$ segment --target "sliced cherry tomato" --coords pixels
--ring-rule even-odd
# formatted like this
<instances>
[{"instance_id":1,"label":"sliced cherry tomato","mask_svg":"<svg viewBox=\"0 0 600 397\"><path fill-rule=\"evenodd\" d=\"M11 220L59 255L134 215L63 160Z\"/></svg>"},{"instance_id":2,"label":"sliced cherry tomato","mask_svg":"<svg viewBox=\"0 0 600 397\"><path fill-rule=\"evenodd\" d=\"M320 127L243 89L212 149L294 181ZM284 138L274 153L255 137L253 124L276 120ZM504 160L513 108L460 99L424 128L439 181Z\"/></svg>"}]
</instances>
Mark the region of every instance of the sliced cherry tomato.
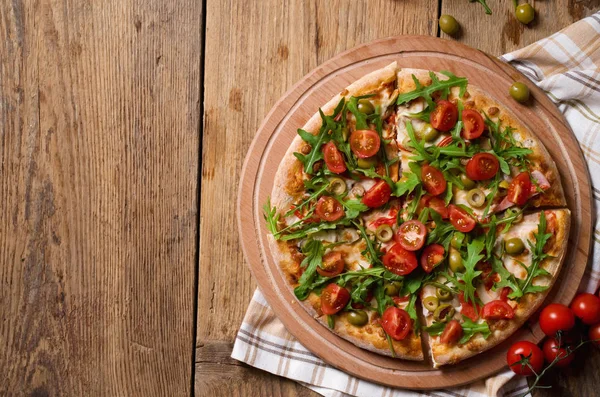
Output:
<instances>
[{"instance_id":1,"label":"sliced cherry tomato","mask_svg":"<svg viewBox=\"0 0 600 397\"><path fill-rule=\"evenodd\" d=\"M544 363L544 355L540 348L532 342L526 341L520 341L513 344L509 349L507 353L507 364L510 366L511 370L517 374L524 376L529 376L540 372ZM527 361L529 365L524 362Z\"/></svg>"},{"instance_id":2,"label":"sliced cherry tomato","mask_svg":"<svg viewBox=\"0 0 600 397\"><path fill-rule=\"evenodd\" d=\"M308 206L305 206L301 209L297 209L299 210L294 211L294 215L300 219L304 218L308 212L309 208ZM307 223L313 223L320 222L320 218L315 214L313 212L313 215L302 222ZM295 207L296 206L292 205L291 209L294 209Z\"/></svg>"},{"instance_id":3,"label":"sliced cherry tomato","mask_svg":"<svg viewBox=\"0 0 600 397\"><path fill-rule=\"evenodd\" d=\"M461 132L462 137L466 139L474 139L479 138L482 134L484 130L485 124L484 120L480 113L474 110L470 109L465 109L462 113L462 119L464 126Z\"/></svg>"},{"instance_id":4,"label":"sliced cherry tomato","mask_svg":"<svg viewBox=\"0 0 600 397\"><path fill-rule=\"evenodd\" d=\"M426 273L431 273L432 270L443 261L444 257L445 251L443 246L439 244L431 244L426 247L423 251L420 258L421 267L425 270Z\"/></svg>"},{"instance_id":5,"label":"sliced cherry tomato","mask_svg":"<svg viewBox=\"0 0 600 397\"><path fill-rule=\"evenodd\" d=\"M575 354L569 354L566 348L561 346L558 341L555 337L551 337L546 339L544 343L542 348L545 358L548 363L552 363L558 356L558 361L554 364L556 367L563 368L568 366L572 362L575 357Z\"/></svg>"},{"instance_id":6,"label":"sliced cherry tomato","mask_svg":"<svg viewBox=\"0 0 600 397\"><path fill-rule=\"evenodd\" d=\"M418 209L419 214L424 208L429 208L435 210L443 219L447 219L449 216L448 208L445 204L444 200L436 196L432 196L428 194L424 194L421 198L419 202Z\"/></svg>"},{"instance_id":7,"label":"sliced cherry tomato","mask_svg":"<svg viewBox=\"0 0 600 397\"><path fill-rule=\"evenodd\" d=\"M394 240L404 248L409 251L418 251L424 244L427 233L427 230L424 224L417 220L411 220L401 224L394 236Z\"/></svg>"},{"instance_id":8,"label":"sliced cherry tomato","mask_svg":"<svg viewBox=\"0 0 600 397\"><path fill-rule=\"evenodd\" d=\"M355 309L364 309L365 307L365 305L359 302L354 302L350 305ZM373 294L372 290L368 289L367 292L365 299L366 302L370 302L373 298Z\"/></svg>"},{"instance_id":9,"label":"sliced cherry tomato","mask_svg":"<svg viewBox=\"0 0 600 397\"><path fill-rule=\"evenodd\" d=\"M495 300L485 304L482 309L481 313L483 318L487 320L509 319L513 318L515 313L513 309L507 302L500 300Z\"/></svg>"},{"instance_id":10,"label":"sliced cherry tomato","mask_svg":"<svg viewBox=\"0 0 600 397\"><path fill-rule=\"evenodd\" d=\"M421 167L421 178L423 182L425 190L431 195L436 196L442 193L446 190L447 183L441 171L426 164Z\"/></svg>"},{"instance_id":11,"label":"sliced cherry tomato","mask_svg":"<svg viewBox=\"0 0 600 397\"><path fill-rule=\"evenodd\" d=\"M576 296L572 302L570 306L571 309L576 316L581 319L584 324L588 325L592 325L600 322L600 298L592 294L588 293L583 293Z\"/></svg>"},{"instance_id":12,"label":"sliced cherry tomato","mask_svg":"<svg viewBox=\"0 0 600 397\"><path fill-rule=\"evenodd\" d=\"M342 154L336 146L334 142L330 141L323 146L323 153L325 162L329 170L334 173L339 174L345 172L347 168Z\"/></svg>"},{"instance_id":13,"label":"sliced cherry tomato","mask_svg":"<svg viewBox=\"0 0 600 397\"><path fill-rule=\"evenodd\" d=\"M446 132L453 128L458 120L458 109L453 103L446 100L440 100L437 104L435 108L430 115L430 122L433 127L439 131Z\"/></svg>"},{"instance_id":14,"label":"sliced cherry tomato","mask_svg":"<svg viewBox=\"0 0 600 397\"><path fill-rule=\"evenodd\" d=\"M458 295L458 299L461 304L461 313L462 315L467 317L473 321L475 321L479 318L478 309L475 305L475 307L469 302L465 301L464 296L464 292L460 291Z\"/></svg>"},{"instance_id":15,"label":"sliced cherry tomato","mask_svg":"<svg viewBox=\"0 0 600 397\"><path fill-rule=\"evenodd\" d=\"M315 212L321 219L325 221L332 222L338 220L344 216L344 211L342 206L339 201L332 197L328 196L322 196L317 202Z\"/></svg>"},{"instance_id":16,"label":"sliced cherry tomato","mask_svg":"<svg viewBox=\"0 0 600 397\"><path fill-rule=\"evenodd\" d=\"M379 150L380 146L380 140L379 136L377 132L373 130L357 130L352 132L350 136L350 146L352 151L357 157L362 158L367 158L376 155Z\"/></svg>"},{"instance_id":17,"label":"sliced cherry tomato","mask_svg":"<svg viewBox=\"0 0 600 397\"><path fill-rule=\"evenodd\" d=\"M588 334L589 340L596 344L598 346L600 346L600 323L599 323L590 327Z\"/></svg>"},{"instance_id":18,"label":"sliced cherry tomato","mask_svg":"<svg viewBox=\"0 0 600 397\"><path fill-rule=\"evenodd\" d=\"M558 303L554 303L545 307L540 314L539 322L542 330L547 336L555 336L557 331L567 331L573 328L575 324L575 317L572 311L566 306Z\"/></svg>"},{"instance_id":19,"label":"sliced cherry tomato","mask_svg":"<svg viewBox=\"0 0 600 397\"><path fill-rule=\"evenodd\" d=\"M404 276L412 272L417 266L417 259L415 253L404 249L400 244L395 244L383 255L383 263L386 268L393 273Z\"/></svg>"},{"instance_id":20,"label":"sliced cherry tomato","mask_svg":"<svg viewBox=\"0 0 600 397\"><path fill-rule=\"evenodd\" d=\"M335 283L329 283L323 290L321 294L321 309L323 313L327 315L331 315L336 313L343 309L347 304L350 299L350 295L349 291L345 288L341 287Z\"/></svg>"},{"instance_id":21,"label":"sliced cherry tomato","mask_svg":"<svg viewBox=\"0 0 600 397\"><path fill-rule=\"evenodd\" d=\"M366 205L371 208L376 208L381 206L385 204L389 201L391 194L391 188L384 180L380 180L365 193L361 201Z\"/></svg>"},{"instance_id":22,"label":"sliced cherry tomato","mask_svg":"<svg viewBox=\"0 0 600 397\"><path fill-rule=\"evenodd\" d=\"M444 138L439 142L438 142L437 146L440 147L444 147L450 145L453 141L453 140L452 136L448 136Z\"/></svg>"},{"instance_id":23,"label":"sliced cherry tomato","mask_svg":"<svg viewBox=\"0 0 600 397\"><path fill-rule=\"evenodd\" d=\"M470 232L474 229L476 225L476 221L463 209L450 203L449 208L449 213L450 221L455 228L460 231L464 233Z\"/></svg>"},{"instance_id":24,"label":"sliced cherry tomato","mask_svg":"<svg viewBox=\"0 0 600 397\"><path fill-rule=\"evenodd\" d=\"M474 181L488 180L494 177L497 173L499 169L499 161L495 156L489 153L477 153L467 162L466 169L466 173L468 178Z\"/></svg>"},{"instance_id":25,"label":"sliced cherry tomato","mask_svg":"<svg viewBox=\"0 0 600 397\"><path fill-rule=\"evenodd\" d=\"M442 334L440 338L440 342L444 344L454 344L460 340L463 335L463 330L461 324L456 320L450 320L446 325Z\"/></svg>"},{"instance_id":26,"label":"sliced cherry tomato","mask_svg":"<svg viewBox=\"0 0 600 397\"><path fill-rule=\"evenodd\" d=\"M343 257L341 252L337 251L332 251L323 256L323 267L318 266L317 269L318 274L325 277L333 277L341 273L344 269L344 262Z\"/></svg>"},{"instance_id":27,"label":"sliced cherry tomato","mask_svg":"<svg viewBox=\"0 0 600 397\"><path fill-rule=\"evenodd\" d=\"M524 205L527 201L530 196L531 187L532 187L530 176L527 172L522 172L515 177L511 182L508 189L507 200L520 206Z\"/></svg>"},{"instance_id":28,"label":"sliced cherry tomato","mask_svg":"<svg viewBox=\"0 0 600 397\"><path fill-rule=\"evenodd\" d=\"M394 340L402 340L406 338L412 329L412 322L409 315L405 310L390 306L384 312L382 317L381 324L385 332Z\"/></svg>"}]
</instances>

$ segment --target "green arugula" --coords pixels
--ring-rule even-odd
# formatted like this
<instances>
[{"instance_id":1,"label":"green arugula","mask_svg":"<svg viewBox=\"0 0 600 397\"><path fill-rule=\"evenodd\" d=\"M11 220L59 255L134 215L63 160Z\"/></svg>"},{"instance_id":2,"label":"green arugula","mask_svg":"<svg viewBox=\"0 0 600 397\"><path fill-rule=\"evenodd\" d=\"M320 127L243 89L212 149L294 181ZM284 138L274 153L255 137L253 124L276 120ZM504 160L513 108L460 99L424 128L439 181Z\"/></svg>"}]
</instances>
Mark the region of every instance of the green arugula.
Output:
<instances>
[{"instance_id":1,"label":"green arugula","mask_svg":"<svg viewBox=\"0 0 600 397\"><path fill-rule=\"evenodd\" d=\"M359 233L364 241L366 242L366 249L360 253L366 258L370 259L370 263L374 265L382 265L381 258L382 254L376 246L374 241L370 239L365 230L363 226L358 223L353 221L354 226L359 230Z\"/></svg>"},{"instance_id":2,"label":"green arugula","mask_svg":"<svg viewBox=\"0 0 600 397\"><path fill-rule=\"evenodd\" d=\"M363 97L357 98L359 97L351 97L347 103L347 108L354 116L356 120L356 130L370 129L369 126L368 119L367 121L368 116L358 110L358 101Z\"/></svg>"},{"instance_id":3,"label":"green arugula","mask_svg":"<svg viewBox=\"0 0 600 397\"><path fill-rule=\"evenodd\" d=\"M412 173L403 173L403 176L407 179L396 182L392 187L392 195L396 197L401 197L405 195L413 192L417 186L421 183L419 178L416 174Z\"/></svg>"},{"instance_id":4,"label":"green arugula","mask_svg":"<svg viewBox=\"0 0 600 397\"><path fill-rule=\"evenodd\" d=\"M310 240L303 246L302 251L305 257L301 263L301 267L305 269L298 282L299 286L294 289L294 293L299 300L305 300L309 295L311 291L309 287L314 280L317 268L321 265L323 255L325 250L321 241L317 240Z\"/></svg>"},{"instance_id":5,"label":"green arugula","mask_svg":"<svg viewBox=\"0 0 600 397\"><path fill-rule=\"evenodd\" d=\"M374 292L374 296L376 300L377 304L377 311L380 317L382 317L384 311L388 304L389 303L385 301L390 298L385 295L383 283L378 283L375 288ZM383 329L383 331L386 336L390 350L392 354L392 357L396 358L396 355L391 337Z\"/></svg>"},{"instance_id":6,"label":"green arugula","mask_svg":"<svg viewBox=\"0 0 600 397\"><path fill-rule=\"evenodd\" d=\"M341 198L335 197L341 203L345 210L345 218L351 220L357 218L360 214L369 210L370 208L361 201L362 200L356 199L344 200Z\"/></svg>"},{"instance_id":7,"label":"green arugula","mask_svg":"<svg viewBox=\"0 0 600 397\"><path fill-rule=\"evenodd\" d=\"M485 340L491 335L491 331L487 322L477 323L474 322L468 318L463 316L464 321L461 325L463 329L463 334L462 338L458 341L459 344L463 344L469 341L476 333L481 333Z\"/></svg>"},{"instance_id":8,"label":"green arugula","mask_svg":"<svg viewBox=\"0 0 600 397\"><path fill-rule=\"evenodd\" d=\"M517 299L523 296L523 293L515 276L507 270L502 261L497 255L493 254L490 259L492 267L492 270L498 274L500 278L500 281L494 283L493 289L496 290L506 287L510 288L512 292L506 296L510 299Z\"/></svg>"},{"instance_id":9,"label":"green arugula","mask_svg":"<svg viewBox=\"0 0 600 397\"><path fill-rule=\"evenodd\" d=\"M433 109L428 106L426 108L421 111L420 112L407 114L408 117L421 120L428 123L430 122L430 115Z\"/></svg>"},{"instance_id":10,"label":"green arugula","mask_svg":"<svg viewBox=\"0 0 600 397\"><path fill-rule=\"evenodd\" d=\"M423 330L429 334L429 335L438 336L442 334L445 328L447 323L443 322L435 322L431 325L427 327L423 327Z\"/></svg>"},{"instance_id":11,"label":"green arugula","mask_svg":"<svg viewBox=\"0 0 600 397\"><path fill-rule=\"evenodd\" d=\"M428 212L435 223L435 227L428 233L427 240L426 244L429 245L434 243L438 243L442 245L447 252L452 239L453 234L456 230L454 226L451 223L443 221L441 215L434 210Z\"/></svg>"},{"instance_id":12,"label":"green arugula","mask_svg":"<svg viewBox=\"0 0 600 397\"><path fill-rule=\"evenodd\" d=\"M544 247L552 235L551 233L546 233L546 218L543 210L540 215L540 220L537 233L534 233L535 243L529 240L528 241L532 255L532 264L528 267L522 263L518 262L527 272L527 277L523 280L518 280L523 294L540 292L546 290L549 286L537 286L533 285L533 279L539 276L548 276L551 274L540 266L545 259L553 257L552 256L544 252Z\"/></svg>"},{"instance_id":13,"label":"green arugula","mask_svg":"<svg viewBox=\"0 0 600 397\"><path fill-rule=\"evenodd\" d=\"M491 15L492 14L492 10L489 7L486 2L486 0L475 0L478 2L483 6L487 15Z\"/></svg>"},{"instance_id":14,"label":"green arugula","mask_svg":"<svg viewBox=\"0 0 600 397\"><path fill-rule=\"evenodd\" d=\"M271 207L270 197L268 197L266 202L263 208L263 217L267 223L267 227L269 231L274 237L277 241L279 233L277 229L277 224L279 220L280 214L277 213L276 207Z\"/></svg>"},{"instance_id":15,"label":"green arugula","mask_svg":"<svg viewBox=\"0 0 600 397\"><path fill-rule=\"evenodd\" d=\"M484 248L484 242L482 238L478 237L467 244L467 256L463 258L463 263L466 271L459 277L465 283L461 289L464 291L464 298L466 302L469 302L474 305L477 305L475 294L476 289L472 281L481 274L481 271L476 271L475 268L478 262L485 258L482 252Z\"/></svg>"},{"instance_id":16,"label":"green arugula","mask_svg":"<svg viewBox=\"0 0 600 397\"><path fill-rule=\"evenodd\" d=\"M419 203L421 198L425 193L425 192L421 184L420 184L416 187L413 199L409 204L407 207L407 220L413 219L415 215Z\"/></svg>"},{"instance_id":17,"label":"green arugula","mask_svg":"<svg viewBox=\"0 0 600 397\"><path fill-rule=\"evenodd\" d=\"M416 77L415 75L411 75L417 89L406 93L400 94L397 99L397 104L400 105L411 101L418 98L423 98L427 103L429 108L433 110L435 107L435 103L432 97L432 93L439 92L442 99L447 99L451 87L460 87L459 97L462 97L465 93L468 82L466 78L456 76L448 71L441 71L439 72L449 78L446 80L440 80L435 73L431 72L429 74L432 81L431 85L427 86L423 86Z\"/></svg>"},{"instance_id":18,"label":"green arugula","mask_svg":"<svg viewBox=\"0 0 600 397\"><path fill-rule=\"evenodd\" d=\"M463 128L464 124L462 120L462 112L464 108L462 101L458 100L457 106L458 112L458 120L454 128L452 129L451 134L452 137L454 142L460 142L464 147L465 143L461 135L461 132Z\"/></svg>"}]
</instances>

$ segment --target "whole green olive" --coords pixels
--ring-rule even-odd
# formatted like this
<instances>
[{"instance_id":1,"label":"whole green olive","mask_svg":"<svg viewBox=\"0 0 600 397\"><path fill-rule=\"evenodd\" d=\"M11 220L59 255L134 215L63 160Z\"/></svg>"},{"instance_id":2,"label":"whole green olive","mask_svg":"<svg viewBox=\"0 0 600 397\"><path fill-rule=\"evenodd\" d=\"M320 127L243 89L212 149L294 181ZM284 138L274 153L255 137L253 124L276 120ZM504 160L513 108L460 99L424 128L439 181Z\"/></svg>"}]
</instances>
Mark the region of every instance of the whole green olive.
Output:
<instances>
[{"instance_id":1,"label":"whole green olive","mask_svg":"<svg viewBox=\"0 0 600 397\"><path fill-rule=\"evenodd\" d=\"M441 301L448 301L452 299L452 293L449 291L445 289L441 288L437 288L436 290L436 294L437 298Z\"/></svg>"},{"instance_id":2,"label":"whole green olive","mask_svg":"<svg viewBox=\"0 0 600 397\"><path fill-rule=\"evenodd\" d=\"M515 83L511 85L509 92L512 98L521 103L525 103L529 100L530 92L528 87L523 83L519 82L515 82Z\"/></svg>"},{"instance_id":3,"label":"whole green olive","mask_svg":"<svg viewBox=\"0 0 600 397\"><path fill-rule=\"evenodd\" d=\"M451 246L456 249L460 249L465 241L465 234L461 232L454 232L451 241Z\"/></svg>"},{"instance_id":4,"label":"whole green olive","mask_svg":"<svg viewBox=\"0 0 600 397\"><path fill-rule=\"evenodd\" d=\"M524 251L525 247L523 242L520 238L514 237L516 238L512 238L505 241L505 250L508 254L513 255L518 255L522 253Z\"/></svg>"},{"instance_id":5,"label":"whole green olive","mask_svg":"<svg viewBox=\"0 0 600 397\"><path fill-rule=\"evenodd\" d=\"M329 179L329 183L328 190L334 194L336 195L340 195L344 193L346 191L347 187L345 181L341 178L337 177L333 177Z\"/></svg>"},{"instance_id":6,"label":"whole green olive","mask_svg":"<svg viewBox=\"0 0 600 397\"><path fill-rule=\"evenodd\" d=\"M376 230L375 235L376 237L379 241L384 243L389 241L393 238L394 234L393 230L392 229L389 225L385 224L384 225L380 225Z\"/></svg>"},{"instance_id":7,"label":"whole green olive","mask_svg":"<svg viewBox=\"0 0 600 397\"><path fill-rule=\"evenodd\" d=\"M395 281L391 282L386 282L384 285L384 291L387 296L397 296L399 292L402 287L402 283L399 281Z\"/></svg>"},{"instance_id":8,"label":"whole green olive","mask_svg":"<svg viewBox=\"0 0 600 397\"><path fill-rule=\"evenodd\" d=\"M435 309L434 314L434 320L438 321L445 322L452 318L454 318L453 317L455 313L455 309L449 304L442 304Z\"/></svg>"},{"instance_id":9,"label":"whole green olive","mask_svg":"<svg viewBox=\"0 0 600 397\"><path fill-rule=\"evenodd\" d=\"M515 13L516 11L516 17L518 21L524 24L528 24L533 21L533 20L535 16L535 11L533 7L528 3L525 3L518 6L517 7Z\"/></svg>"},{"instance_id":10,"label":"whole green olive","mask_svg":"<svg viewBox=\"0 0 600 397\"><path fill-rule=\"evenodd\" d=\"M465 269L463 262L462 256L458 250L452 247L450 248L449 257L449 264L451 269L454 273L459 272L463 272Z\"/></svg>"},{"instance_id":11,"label":"whole green olive","mask_svg":"<svg viewBox=\"0 0 600 397\"><path fill-rule=\"evenodd\" d=\"M425 298L424 298L422 302L424 307L430 312L434 312L437 308L439 305L439 300L437 297L433 296L429 296Z\"/></svg>"},{"instance_id":12,"label":"whole green olive","mask_svg":"<svg viewBox=\"0 0 600 397\"><path fill-rule=\"evenodd\" d=\"M347 316L348 320L352 325L356 326L361 327L367 324L369 320L368 314L365 311L361 310L355 310L348 312Z\"/></svg>"},{"instance_id":13,"label":"whole green olive","mask_svg":"<svg viewBox=\"0 0 600 397\"><path fill-rule=\"evenodd\" d=\"M377 159L376 155L371 157L365 158L358 158L357 163L359 168L366 169L373 167L377 164Z\"/></svg>"},{"instance_id":14,"label":"whole green olive","mask_svg":"<svg viewBox=\"0 0 600 397\"><path fill-rule=\"evenodd\" d=\"M358 102L358 111L364 114L369 115L373 114L375 110L375 108L371 102L367 99L360 99Z\"/></svg>"},{"instance_id":15,"label":"whole green olive","mask_svg":"<svg viewBox=\"0 0 600 397\"><path fill-rule=\"evenodd\" d=\"M461 173L459 177L460 180L466 190L468 190L473 189L476 185L477 184L466 175L467 174Z\"/></svg>"},{"instance_id":16,"label":"whole green olive","mask_svg":"<svg viewBox=\"0 0 600 397\"><path fill-rule=\"evenodd\" d=\"M467 194L467 202L472 206L476 208L478 208L482 207L485 203L485 194L480 189L476 188L470 190Z\"/></svg>"},{"instance_id":17,"label":"whole green olive","mask_svg":"<svg viewBox=\"0 0 600 397\"><path fill-rule=\"evenodd\" d=\"M459 29L459 25L455 18L453 16L447 15L441 15L439 19L439 24L440 28L443 32L447 34L452 35L457 33Z\"/></svg>"},{"instance_id":18,"label":"whole green olive","mask_svg":"<svg viewBox=\"0 0 600 397\"><path fill-rule=\"evenodd\" d=\"M439 134L438 130L435 129L431 124L427 123L420 132L419 135L419 139L423 139L427 142L431 142L438 138Z\"/></svg>"}]
</instances>

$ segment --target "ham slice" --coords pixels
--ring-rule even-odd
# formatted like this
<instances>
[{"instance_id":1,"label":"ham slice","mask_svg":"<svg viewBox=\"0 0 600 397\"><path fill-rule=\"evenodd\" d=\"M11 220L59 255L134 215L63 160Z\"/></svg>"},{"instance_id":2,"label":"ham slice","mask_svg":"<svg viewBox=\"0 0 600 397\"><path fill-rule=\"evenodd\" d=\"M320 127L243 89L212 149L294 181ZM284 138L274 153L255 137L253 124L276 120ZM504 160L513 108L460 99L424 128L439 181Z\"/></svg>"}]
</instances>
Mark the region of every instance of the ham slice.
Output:
<instances>
[{"instance_id":1,"label":"ham slice","mask_svg":"<svg viewBox=\"0 0 600 397\"><path fill-rule=\"evenodd\" d=\"M530 198L541 193L537 190L537 185L543 190L549 189L550 185L547 179L543 174L543 173L537 170L531 171L531 177L535 180L536 184L532 184ZM515 205L514 203L510 201L507 197L505 197L500 203L495 206L492 212L495 213L503 211Z\"/></svg>"}]
</instances>

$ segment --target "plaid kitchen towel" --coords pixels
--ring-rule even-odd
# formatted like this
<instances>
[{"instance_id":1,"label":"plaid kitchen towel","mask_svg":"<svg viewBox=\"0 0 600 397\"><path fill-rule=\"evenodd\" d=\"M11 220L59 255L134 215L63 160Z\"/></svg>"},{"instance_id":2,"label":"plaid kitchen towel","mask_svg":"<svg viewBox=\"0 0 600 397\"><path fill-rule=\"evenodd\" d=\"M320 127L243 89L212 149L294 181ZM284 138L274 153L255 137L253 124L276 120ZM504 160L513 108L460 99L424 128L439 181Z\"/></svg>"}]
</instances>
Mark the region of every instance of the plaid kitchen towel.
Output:
<instances>
[{"instance_id":1,"label":"plaid kitchen towel","mask_svg":"<svg viewBox=\"0 0 600 397\"><path fill-rule=\"evenodd\" d=\"M560 32L520 50L504 55L501 59L513 65L549 95L569 122L580 144L591 174L596 215L593 255L579 290L593 292L598 288L600 277L600 143L600 12L567 27ZM484 381L479 381L464 387L445 390L413 392L408 390L393 389L356 378L326 364L301 345L284 327L271 310L258 289L253 297L235 341L232 357L253 366L294 380L325 396L371 396L392 397L420 395L435 396L510 396L523 394L528 388L525 379L513 376L511 370L506 370Z\"/></svg>"}]
</instances>

